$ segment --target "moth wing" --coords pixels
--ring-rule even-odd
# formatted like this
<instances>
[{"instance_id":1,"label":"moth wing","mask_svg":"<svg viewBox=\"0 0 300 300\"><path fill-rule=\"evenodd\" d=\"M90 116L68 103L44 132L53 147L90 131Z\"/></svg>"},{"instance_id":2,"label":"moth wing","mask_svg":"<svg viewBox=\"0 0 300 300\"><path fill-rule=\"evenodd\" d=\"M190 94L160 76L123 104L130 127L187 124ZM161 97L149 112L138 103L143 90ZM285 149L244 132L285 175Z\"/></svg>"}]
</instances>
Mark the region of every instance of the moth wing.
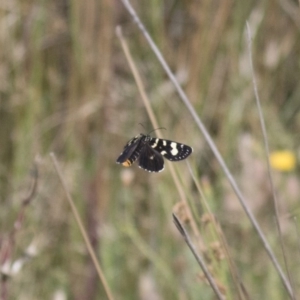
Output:
<instances>
[{"instance_id":1,"label":"moth wing","mask_svg":"<svg viewBox=\"0 0 300 300\"><path fill-rule=\"evenodd\" d=\"M157 151L147 144L146 144L143 148L140 154L139 161L139 167L147 171L152 172L159 172L163 170L164 168L164 161L162 155Z\"/></svg>"},{"instance_id":2,"label":"moth wing","mask_svg":"<svg viewBox=\"0 0 300 300\"><path fill-rule=\"evenodd\" d=\"M191 154L193 150L190 146L172 141L168 140L160 139L153 139L150 143L151 147L160 153L167 159L171 161L177 161L182 160L186 158Z\"/></svg>"},{"instance_id":3,"label":"moth wing","mask_svg":"<svg viewBox=\"0 0 300 300\"><path fill-rule=\"evenodd\" d=\"M131 139L125 146L123 151L117 159L116 162L119 163L123 163L127 161L129 159L131 163L132 164L138 157L140 153L141 148L140 141L142 141L138 138L133 138L135 139Z\"/></svg>"}]
</instances>

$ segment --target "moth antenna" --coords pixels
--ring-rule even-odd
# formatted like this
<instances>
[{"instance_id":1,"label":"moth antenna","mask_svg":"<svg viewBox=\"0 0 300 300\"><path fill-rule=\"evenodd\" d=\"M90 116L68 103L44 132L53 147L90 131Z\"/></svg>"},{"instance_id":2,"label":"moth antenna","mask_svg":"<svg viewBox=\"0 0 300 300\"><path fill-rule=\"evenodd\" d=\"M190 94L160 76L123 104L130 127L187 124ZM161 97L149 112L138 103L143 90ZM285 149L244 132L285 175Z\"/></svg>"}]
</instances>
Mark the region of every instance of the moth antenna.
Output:
<instances>
[{"instance_id":1,"label":"moth antenna","mask_svg":"<svg viewBox=\"0 0 300 300\"><path fill-rule=\"evenodd\" d=\"M163 127L158 127L160 128L157 128L149 132L148 135L157 130L158 130L162 129L167 130L167 129Z\"/></svg>"},{"instance_id":2,"label":"moth antenna","mask_svg":"<svg viewBox=\"0 0 300 300\"><path fill-rule=\"evenodd\" d=\"M142 123L137 123L143 127L143 129L146 129Z\"/></svg>"}]
</instances>

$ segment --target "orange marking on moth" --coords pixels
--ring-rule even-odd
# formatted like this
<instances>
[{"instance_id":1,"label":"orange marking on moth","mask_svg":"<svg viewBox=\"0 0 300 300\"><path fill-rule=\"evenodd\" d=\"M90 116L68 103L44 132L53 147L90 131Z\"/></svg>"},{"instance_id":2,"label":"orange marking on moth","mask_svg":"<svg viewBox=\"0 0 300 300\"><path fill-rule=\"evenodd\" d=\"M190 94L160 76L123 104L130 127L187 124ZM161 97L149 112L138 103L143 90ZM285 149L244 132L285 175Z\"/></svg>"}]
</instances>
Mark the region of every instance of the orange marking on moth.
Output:
<instances>
[{"instance_id":1,"label":"orange marking on moth","mask_svg":"<svg viewBox=\"0 0 300 300\"><path fill-rule=\"evenodd\" d=\"M131 165L131 164L130 160L127 160L123 163L121 164L126 167L132 166Z\"/></svg>"}]
</instances>

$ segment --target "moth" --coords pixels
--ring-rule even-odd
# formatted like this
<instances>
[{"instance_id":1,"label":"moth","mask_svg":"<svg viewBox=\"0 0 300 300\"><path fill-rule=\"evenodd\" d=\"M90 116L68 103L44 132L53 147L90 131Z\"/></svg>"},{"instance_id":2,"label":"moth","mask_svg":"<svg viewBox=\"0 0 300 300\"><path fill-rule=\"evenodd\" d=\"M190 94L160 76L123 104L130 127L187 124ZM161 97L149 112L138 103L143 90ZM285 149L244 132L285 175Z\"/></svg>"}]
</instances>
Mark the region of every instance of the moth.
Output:
<instances>
[{"instance_id":1,"label":"moth","mask_svg":"<svg viewBox=\"0 0 300 300\"><path fill-rule=\"evenodd\" d=\"M139 167L147 171L152 172L161 172L164 168L164 161L163 157L171 161L179 161L184 159L188 157L193 151L191 147L184 144L168 140L156 138L141 133L130 140L127 143L124 147L123 151L120 155L116 161L116 163L122 164L123 166L128 167L132 165L137 159L139 163Z\"/></svg>"}]
</instances>

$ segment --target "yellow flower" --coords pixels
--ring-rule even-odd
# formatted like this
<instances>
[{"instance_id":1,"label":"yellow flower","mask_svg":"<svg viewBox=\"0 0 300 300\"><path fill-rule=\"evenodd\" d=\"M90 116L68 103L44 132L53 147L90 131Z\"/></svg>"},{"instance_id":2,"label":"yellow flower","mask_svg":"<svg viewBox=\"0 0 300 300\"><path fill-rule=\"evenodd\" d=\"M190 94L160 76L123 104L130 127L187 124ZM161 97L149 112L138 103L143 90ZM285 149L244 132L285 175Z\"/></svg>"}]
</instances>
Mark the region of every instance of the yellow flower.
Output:
<instances>
[{"instance_id":1,"label":"yellow flower","mask_svg":"<svg viewBox=\"0 0 300 300\"><path fill-rule=\"evenodd\" d=\"M272 168L281 171L290 171L294 169L295 169L296 163L296 158L294 153L290 151L286 150L284 151L275 151L270 154L270 163Z\"/></svg>"}]
</instances>

